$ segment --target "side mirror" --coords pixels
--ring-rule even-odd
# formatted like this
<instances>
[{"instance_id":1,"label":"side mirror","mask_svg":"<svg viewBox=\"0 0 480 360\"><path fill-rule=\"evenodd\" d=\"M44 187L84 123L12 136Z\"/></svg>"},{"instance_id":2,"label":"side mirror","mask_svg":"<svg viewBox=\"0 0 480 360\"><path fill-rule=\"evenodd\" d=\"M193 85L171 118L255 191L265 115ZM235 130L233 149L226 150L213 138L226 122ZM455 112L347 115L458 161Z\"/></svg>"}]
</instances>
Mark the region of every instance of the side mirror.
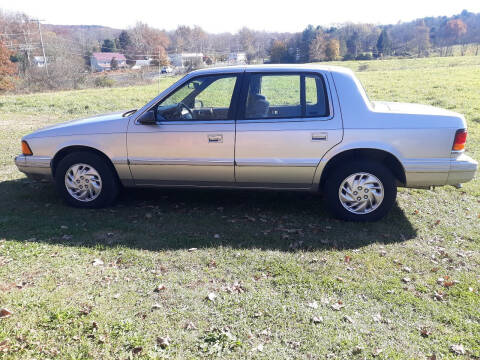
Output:
<instances>
[{"instance_id":1,"label":"side mirror","mask_svg":"<svg viewBox=\"0 0 480 360\"><path fill-rule=\"evenodd\" d=\"M154 110L150 110L144 113L137 119L140 124L145 125L154 125L157 123L155 114Z\"/></svg>"}]
</instances>

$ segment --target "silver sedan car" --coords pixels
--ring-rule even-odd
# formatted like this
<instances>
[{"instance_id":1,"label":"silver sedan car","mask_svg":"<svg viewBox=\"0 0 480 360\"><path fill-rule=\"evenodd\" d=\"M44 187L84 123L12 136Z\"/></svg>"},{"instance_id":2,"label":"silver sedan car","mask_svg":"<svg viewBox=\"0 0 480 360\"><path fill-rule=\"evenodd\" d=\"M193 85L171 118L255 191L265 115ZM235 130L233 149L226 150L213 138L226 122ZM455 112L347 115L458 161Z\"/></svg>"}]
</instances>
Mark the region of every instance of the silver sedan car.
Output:
<instances>
[{"instance_id":1,"label":"silver sedan car","mask_svg":"<svg viewBox=\"0 0 480 360\"><path fill-rule=\"evenodd\" d=\"M167 89L141 109L68 122L37 131L22 138L22 155L15 158L19 170L32 177L48 177L54 180L61 196L72 206L91 208L105 206L113 202L121 187L142 187L157 186L296 190L323 192L328 207L334 216L345 220L366 221L377 220L384 216L395 202L397 186L421 188L446 185L458 186L474 177L478 164L464 153L466 138L466 121L462 115L430 106L370 101L361 85L352 72L344 68L313 65L273 66L263 65L206 69L192 72Z\"/></svg>"}]
</instances>

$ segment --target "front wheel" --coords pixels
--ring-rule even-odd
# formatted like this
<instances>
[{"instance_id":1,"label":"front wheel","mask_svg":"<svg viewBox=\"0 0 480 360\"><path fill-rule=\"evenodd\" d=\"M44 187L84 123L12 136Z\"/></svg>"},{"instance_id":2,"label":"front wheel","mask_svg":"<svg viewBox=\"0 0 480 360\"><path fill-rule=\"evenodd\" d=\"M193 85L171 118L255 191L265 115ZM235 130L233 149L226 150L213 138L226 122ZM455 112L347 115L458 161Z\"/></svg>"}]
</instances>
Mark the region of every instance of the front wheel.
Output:
<instances>
[{"instance_id":1,"label":"front wheel","mask_svg":"<svg viewBox=\"0 0 480 360\"><path fill-rule=\"evenodd\" d=\"M343 220L354 221L376 221L384 217L392 207L396 198L397 190L394 178L392 174L385 166L380 163L368 161L353 161L333 169L326 180L324 189L328 207L331 213L336 217Z\"/></svg>"},{"instance_id":2,"label":"front wheel","mask_svg":"<svg viewBox=\"0 0 480 360\"><path fill-rule=\"evenodd\" d=\"M113 202L117 195L119 190L119 184L115 173L102 157L96 154L89 152L76 152L68 155L61 160L55 173L55 180L58 191L67 203L75 207L92 208L99 208L108 205Z\"/></svg>"}]
</instances>

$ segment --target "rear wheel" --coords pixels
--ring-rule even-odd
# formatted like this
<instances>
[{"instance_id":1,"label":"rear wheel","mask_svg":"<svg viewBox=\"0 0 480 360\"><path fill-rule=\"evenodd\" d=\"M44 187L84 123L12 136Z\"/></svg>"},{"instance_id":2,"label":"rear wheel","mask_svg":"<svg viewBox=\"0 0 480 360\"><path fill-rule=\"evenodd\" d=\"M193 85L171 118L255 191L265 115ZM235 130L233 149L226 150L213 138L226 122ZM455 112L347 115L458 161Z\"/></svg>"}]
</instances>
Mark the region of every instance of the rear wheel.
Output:
<instances>
[{"instance_id":1,"label":"rear wheel","mask_svg":"<svg viewBox=\"0 0 480 360\"><path fill-rule=\"evenodd\" d=\"M375 221L384 217L392 207L395 201L397 190L394 178L392 174L385 166L380 163L363 160L358 161L352 161L333 169L326 180L324 190L328 208L333 215L340 219L352 221Z\"/></svg>"},{"instance_id":2,"label":"rear wheel","mask_svg":"<svg viewBox=\"0 0 480 360\"><path fill-rule=\"evenodd\" d=\"M55 174L55 180L58 191L67 203L75 207L92 208L97 208L106 206L113 202L118 194L119 186L116 174L106 161L100 156L91 152L76 152L68 155L60 161Z\"/></svg>"}]
</instances>

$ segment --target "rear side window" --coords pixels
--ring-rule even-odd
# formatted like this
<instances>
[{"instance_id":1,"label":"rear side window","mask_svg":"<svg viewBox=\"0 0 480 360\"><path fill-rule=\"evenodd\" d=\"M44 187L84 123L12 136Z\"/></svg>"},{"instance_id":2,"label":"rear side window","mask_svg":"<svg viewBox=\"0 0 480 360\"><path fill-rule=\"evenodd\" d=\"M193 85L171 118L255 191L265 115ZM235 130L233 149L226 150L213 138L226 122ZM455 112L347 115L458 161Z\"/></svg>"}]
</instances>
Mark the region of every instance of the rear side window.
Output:
<instances>
[{"instance_id":1,"label":"rear side window","mask_svg":"<svg viewBox=\"0 0 480 360\"><path fill-rule=\"evenodd\" d=\"M326 95L324 79L319 75L313 74L297 74L293 73L283 74L267 73L269 74L250 74L246 103L245 114L246 119L298 118L313 117L324 117L329 115L328 100Z\"/></svg>"},{"instance_id":2,"label":"rear side window","mask_svg":"<svg viewBox=\"0 0 480 360\"><path fill-rule=\"evenodd\" d=\"M324 117L329 115L328 103L323 78L317 75L305 75L305 89L306 95L305 117Z\"/></svg>"}]
</instances>

